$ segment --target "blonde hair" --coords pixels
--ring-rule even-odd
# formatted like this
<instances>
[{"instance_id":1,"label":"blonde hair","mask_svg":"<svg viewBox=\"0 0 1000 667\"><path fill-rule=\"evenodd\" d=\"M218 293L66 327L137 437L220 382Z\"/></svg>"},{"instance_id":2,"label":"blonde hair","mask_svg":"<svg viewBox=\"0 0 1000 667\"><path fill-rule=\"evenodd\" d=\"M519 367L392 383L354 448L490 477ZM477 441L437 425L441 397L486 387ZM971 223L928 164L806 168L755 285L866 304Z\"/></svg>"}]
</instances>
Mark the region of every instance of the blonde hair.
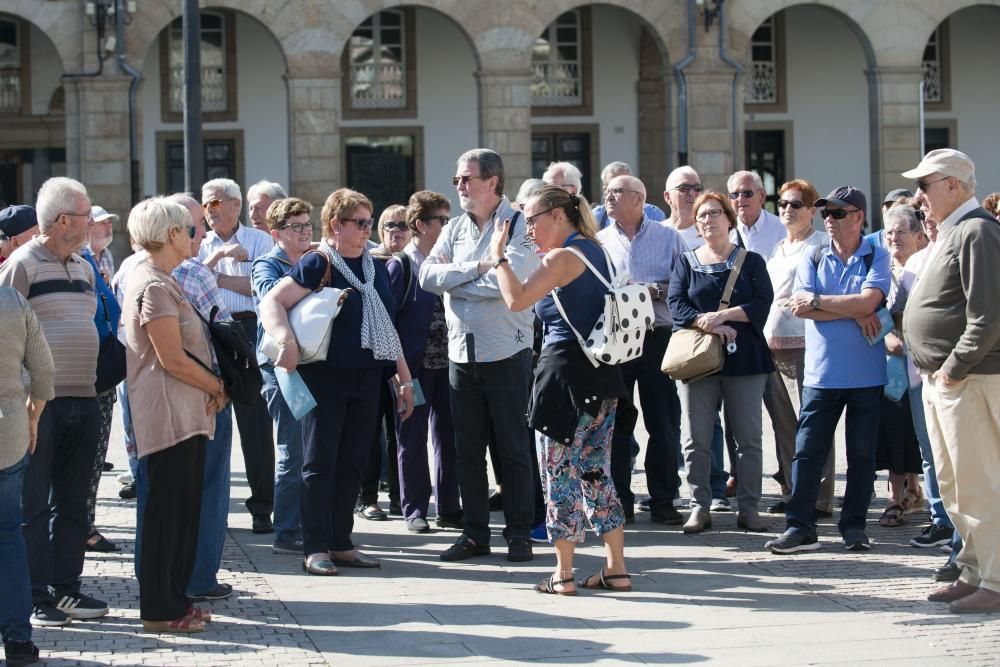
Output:
<instances>
[{"instance_id":1,"label":"blonde hair","mask_svg":"<svg viewBox=\"0 0 1000 667\"><path fill-rule=\"evenodd\" d=\"M141 202L131 209L129 214L127 226L132 242L147 251L156 251L163 247L169 239L169 232L173 229L186 229L191 226L191 215L186 207L166 197L152 197Z\"/></svg>"}]
</instances>

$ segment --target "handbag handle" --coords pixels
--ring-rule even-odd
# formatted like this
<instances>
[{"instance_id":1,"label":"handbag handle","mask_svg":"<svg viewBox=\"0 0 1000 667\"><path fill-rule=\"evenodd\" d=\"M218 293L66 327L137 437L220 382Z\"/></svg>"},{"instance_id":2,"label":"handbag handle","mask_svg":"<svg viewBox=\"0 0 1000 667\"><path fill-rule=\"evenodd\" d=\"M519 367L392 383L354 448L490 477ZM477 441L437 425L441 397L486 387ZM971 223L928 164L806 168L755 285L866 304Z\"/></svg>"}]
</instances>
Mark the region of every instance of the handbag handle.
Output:
<instances>
[{"instance_id":1,"label":"handbag handle","mask_svg":"<svg viewBox=\"0 0 1000 667\"><path fill-rule=\"evenodd\" d=\"M326 262L326 266L323 277L320 283L314 291L315 292L319 292L330 285L332 278L331 272L332 268L332 263L330 257L323 250L309 250L300 257L300 260L306 256L313 253L321 255Z\"/></svg>"},{"instance_id":2,"label":"handbag handle","mask_svg":"<svg viewBox=\"0 0 1000 667\"><path fill-rule=\"evenodd\" d=\"M726 285L717 311L723 310L729 307L736 281L738 277L747 254L746 249L739 248L735 262Z\"/></svg>"}]
</instances>

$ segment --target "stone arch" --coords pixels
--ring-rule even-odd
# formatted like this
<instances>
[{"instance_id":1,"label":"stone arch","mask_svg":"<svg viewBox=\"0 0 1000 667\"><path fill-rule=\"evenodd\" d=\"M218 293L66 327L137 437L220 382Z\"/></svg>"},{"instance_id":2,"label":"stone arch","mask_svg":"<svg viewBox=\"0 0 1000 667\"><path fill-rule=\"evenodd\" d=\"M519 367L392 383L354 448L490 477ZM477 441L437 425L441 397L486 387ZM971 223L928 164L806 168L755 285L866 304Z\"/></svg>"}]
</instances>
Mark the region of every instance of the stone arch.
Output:
<instances>
[{"instance_id":1,"label":"stone arch","mask_svg":"<svg viewBox=\"0 0 1000 667\"><path fill-rule=\"evenodd\" d=\"M84 41L81 37L85 29L82 8L76 7L55 11L46 3L42 3L35 0L12 0L4 5L2 12L30 23L48 38L59 55L64 73L71 74L80 72L84 65Z\"/></svg>"}]
</instances>

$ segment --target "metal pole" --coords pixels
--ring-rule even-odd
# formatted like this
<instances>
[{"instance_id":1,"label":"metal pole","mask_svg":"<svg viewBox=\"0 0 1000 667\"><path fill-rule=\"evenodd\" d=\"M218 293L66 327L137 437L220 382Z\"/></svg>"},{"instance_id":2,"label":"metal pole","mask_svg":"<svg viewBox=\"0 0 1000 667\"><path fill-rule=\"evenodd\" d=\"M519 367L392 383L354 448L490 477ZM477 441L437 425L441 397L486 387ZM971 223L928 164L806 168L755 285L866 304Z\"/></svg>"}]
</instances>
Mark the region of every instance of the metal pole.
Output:
<instances>
[{"instance_id":1,"label":"metal pole","mask_svg":"<svg viewBox=\"0 0 1000 667\"><path fill-rule=\"evenodd\" d=\"M183 11L184 104L183 108L184 134L185 190L192 193L198 193L205 179L204 158L202 135L200 43L200 15L198 7L198 0L184 0Z\"/></svg>"}]
</instances>

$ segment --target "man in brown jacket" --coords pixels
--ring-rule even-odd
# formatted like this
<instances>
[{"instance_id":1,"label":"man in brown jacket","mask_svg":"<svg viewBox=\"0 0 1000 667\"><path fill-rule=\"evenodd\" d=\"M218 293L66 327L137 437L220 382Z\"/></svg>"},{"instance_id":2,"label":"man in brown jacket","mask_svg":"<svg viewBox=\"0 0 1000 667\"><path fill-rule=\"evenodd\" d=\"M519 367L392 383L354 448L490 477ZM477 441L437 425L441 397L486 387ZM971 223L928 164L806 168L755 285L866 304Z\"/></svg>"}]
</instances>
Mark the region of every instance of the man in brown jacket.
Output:
<instances>
[{"instance_id":1,"label":"man in brown jacket","mask_svg":"<svg viewBox=\"0 0 1000 667\"><path fill-rule=\"evenodd\" d=\"M916 168L902 174L917 181L917 197L928 216L940 221L938 238L919 282L914 288L904 312L903 328L907 347L924 380L923 402L941 494L947 512L965 543L956 561L963 569L959 580L929 594L930 601L949 602L953 613L1000 613L1000 485L996 482L1000 464L1000 405L994 400L1000 390L1000 322L995 309L1000 300L1000 277L991 263L1000 255L1000 223L975 199L975 167L969 156L956 150L942 149L929 152Z\"/></svg>"}]
</instances>

